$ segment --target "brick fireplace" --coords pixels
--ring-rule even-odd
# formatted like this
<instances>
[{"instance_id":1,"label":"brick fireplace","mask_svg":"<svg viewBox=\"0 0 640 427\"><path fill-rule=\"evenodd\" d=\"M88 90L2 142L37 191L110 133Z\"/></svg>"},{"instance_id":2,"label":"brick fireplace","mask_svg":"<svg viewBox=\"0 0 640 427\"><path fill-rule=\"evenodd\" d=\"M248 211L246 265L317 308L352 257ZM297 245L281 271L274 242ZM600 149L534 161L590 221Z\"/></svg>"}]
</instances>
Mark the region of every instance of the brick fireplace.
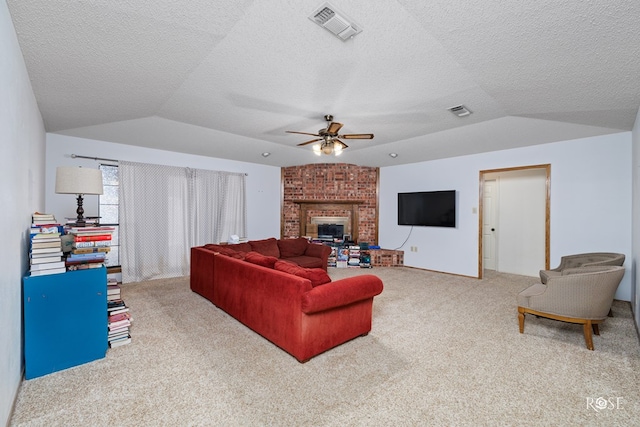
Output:
<instances>
[{"instance_id":1,"label":"brick fireplace","mask_svg":"<svg viewBox=\"0 0 640 427\"><path fill-rule=\"evenodd\" d=\"M365 167L348 164L311 164L307 165L282 168L282 186L283 190L281 220L281 237L286 238L308 235L309 226L318 221L322 222L322 218L341 218L340 222L344 222L345 234L349 234L355 241L376 244L378 236L378 191L379 169L374 167Z\"/></svg>"}]
</instances>

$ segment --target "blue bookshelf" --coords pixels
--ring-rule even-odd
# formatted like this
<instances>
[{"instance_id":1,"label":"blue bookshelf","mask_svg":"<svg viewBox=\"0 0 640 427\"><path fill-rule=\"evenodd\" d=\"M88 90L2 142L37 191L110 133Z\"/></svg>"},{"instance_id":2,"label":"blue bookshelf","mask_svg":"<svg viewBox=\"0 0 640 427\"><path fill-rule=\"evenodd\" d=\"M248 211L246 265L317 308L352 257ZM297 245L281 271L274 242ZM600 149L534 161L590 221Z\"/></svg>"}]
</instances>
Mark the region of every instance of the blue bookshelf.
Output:
<instances>
[{"instance_id":1,"label":"blue bookshelf","mask_svg":"<svg viewBox=\"0 0 640 427\"><path fill-rule=\"evenodd\" d=\"M106 297L107 277L106 268L104 267L42 276L28 276L23 278L24 338L25 378L30 379L79 365L105 357L107 346L107 334Z\"/></svg>"}]
</instances>

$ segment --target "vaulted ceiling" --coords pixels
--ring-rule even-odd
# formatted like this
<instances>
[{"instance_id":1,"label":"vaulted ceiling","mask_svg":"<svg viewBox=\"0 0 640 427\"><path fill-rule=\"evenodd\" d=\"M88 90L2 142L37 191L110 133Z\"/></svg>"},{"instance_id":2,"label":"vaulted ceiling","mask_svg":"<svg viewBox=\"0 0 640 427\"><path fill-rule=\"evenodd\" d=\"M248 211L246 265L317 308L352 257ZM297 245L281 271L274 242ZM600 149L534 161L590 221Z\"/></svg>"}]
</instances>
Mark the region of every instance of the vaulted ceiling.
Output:
<instances>
[{"instance_id":1,"label":"vaulted ceiling","mask_svg":"<svg viewBox=\"0 0 640 427\"><path fill-rule=\"evenodd\" d=\"M635 0L506 2L491 0L332 0L329 5L361 27L363 31L345 42L308 18L325 2L321 0L7 0L38 104L48 132L208 156L279 166L336 161L371 166L387 166L627 131L632 128L640 103L640 2ZM297 147L308 137L284 132L290 130L314 133L325 126L325 113L345 125L340 133L375 133L374 140L348 140L350 147L339 157L314 155L310 147ZM457 118L447 108L462 104L473 114Z\"/></svg>"}]
</instances>

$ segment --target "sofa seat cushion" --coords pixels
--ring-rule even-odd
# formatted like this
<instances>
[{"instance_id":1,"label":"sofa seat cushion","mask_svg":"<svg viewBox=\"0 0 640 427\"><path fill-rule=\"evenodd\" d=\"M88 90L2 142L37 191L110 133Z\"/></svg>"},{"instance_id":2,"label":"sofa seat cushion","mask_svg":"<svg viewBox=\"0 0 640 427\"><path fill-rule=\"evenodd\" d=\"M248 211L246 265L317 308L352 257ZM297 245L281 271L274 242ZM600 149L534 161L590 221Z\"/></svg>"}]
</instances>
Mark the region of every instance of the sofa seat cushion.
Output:
<instances>
[{"instance_id":1,"label":"sofa seat cushion","mask_svg":"<svg viewBox=\"0 0 640 427\"><path fill-rule=\"evenodd\" d=\"M280 258L280 252L276 238L268 238L268 239L249 241L250 246L252 251L260 253L264 255L273 257Z\"/></svg>"},{"instance_id":2,"label":"sofa seat cushion","mask_svg":"<svg viewBox=\"0 0 640 427\"><path fill-rule=\"evenodd\" d=\"M323 268L323 262L321 258L306 256L305 254L300 256L284 258L281 258L282 260L291 262L305 268Z\"/></svg>"},{"instance_id":3,"label":"sofa seat cushion","mask_svg":"<svg viewBox=\"0 0 640 427\"><path fill-rule=\"evenodd\" d=\"M267 256L255 251L250 251L245 254L244 258L247 262L269 268L274 268L274 266L278 261L277 257Z\"/></svg>"},{"instance_id":4,"label":"sofa seat cushion","mask_svg":"<svg viewBox=\"0 0 640 427\"><path fill-rule=\"evenodd\" d=\"M321 268L304 268L290 262L278 260L275 264L274 268L280 271L310 280L312 287L314 287L331 282L331 279L327 273Z\"/></svg>"},{"instance_id":5,"label":"sofa seat cushion","mask_svg":"<svg viewBox=\"0 0 640 427\"><path fill-rule=\"evenodd\" d=\"M307 239L300 237L302 238L286 239L282 239L277 241L280 253L280 258L289 258L304 255L309 243Z\"/></svg>"}]
</instances>

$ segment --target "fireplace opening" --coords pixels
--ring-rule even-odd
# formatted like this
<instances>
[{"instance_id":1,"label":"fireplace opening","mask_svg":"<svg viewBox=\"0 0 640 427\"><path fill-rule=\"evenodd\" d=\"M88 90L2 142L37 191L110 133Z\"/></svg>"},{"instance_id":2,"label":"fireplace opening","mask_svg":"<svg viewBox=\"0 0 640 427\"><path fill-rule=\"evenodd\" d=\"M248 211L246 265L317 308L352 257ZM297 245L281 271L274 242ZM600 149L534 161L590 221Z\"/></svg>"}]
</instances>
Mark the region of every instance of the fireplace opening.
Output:
<instances>
[{"instance_id":1,"label":"fireplace opening","mask_svg":"<svg viewBox=\"0 0 640 427\"><path fill-rule=\"evenodd\" d=\"M342 239L344 234L344 225L340 224L318 224L318 239L325 241L332 241L335 239Z\"/></svg>"}]
</instances>

